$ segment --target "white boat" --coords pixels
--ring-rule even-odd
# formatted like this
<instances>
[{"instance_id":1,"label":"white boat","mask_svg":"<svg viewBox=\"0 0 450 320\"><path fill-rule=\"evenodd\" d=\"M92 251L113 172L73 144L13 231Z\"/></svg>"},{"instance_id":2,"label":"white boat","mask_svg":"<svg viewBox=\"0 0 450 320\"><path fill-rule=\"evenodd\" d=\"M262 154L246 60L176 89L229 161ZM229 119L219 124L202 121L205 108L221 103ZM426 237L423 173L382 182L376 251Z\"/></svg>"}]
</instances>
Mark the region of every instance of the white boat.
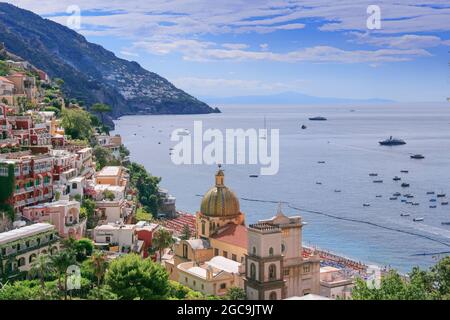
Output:
<instances>
[{"instance_id":1,"label":"white boat","mask_svg":"<svg viewBox=\"0 0 450 320\"><path fill-rule=\"evenodd\" d=\"M413 218L413 221L416 222L424 221L424 218L422 217L418 217L420 218Z\"/></svg>"}]
</instances>

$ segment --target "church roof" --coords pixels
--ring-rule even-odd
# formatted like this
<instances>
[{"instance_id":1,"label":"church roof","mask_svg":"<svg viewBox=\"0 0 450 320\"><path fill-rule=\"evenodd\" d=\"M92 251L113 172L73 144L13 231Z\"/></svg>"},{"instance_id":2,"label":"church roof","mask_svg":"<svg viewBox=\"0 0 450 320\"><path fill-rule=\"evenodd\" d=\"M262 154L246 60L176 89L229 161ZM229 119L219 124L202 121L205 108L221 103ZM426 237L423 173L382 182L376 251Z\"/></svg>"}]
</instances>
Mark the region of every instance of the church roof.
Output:
<instances>
[{"instance_id":1,"label":"church roof","mask_svg":"<svg viewBox=\"0 0 450 320\"><path fill-rule=\"evenodd\" d=\"M248 242L247 228L243 225L230 224L219 230L216 234L215 234L210 238L214 238L213 239L246 249L248 246L247 240Z\"/></svg>"}]
</instances>

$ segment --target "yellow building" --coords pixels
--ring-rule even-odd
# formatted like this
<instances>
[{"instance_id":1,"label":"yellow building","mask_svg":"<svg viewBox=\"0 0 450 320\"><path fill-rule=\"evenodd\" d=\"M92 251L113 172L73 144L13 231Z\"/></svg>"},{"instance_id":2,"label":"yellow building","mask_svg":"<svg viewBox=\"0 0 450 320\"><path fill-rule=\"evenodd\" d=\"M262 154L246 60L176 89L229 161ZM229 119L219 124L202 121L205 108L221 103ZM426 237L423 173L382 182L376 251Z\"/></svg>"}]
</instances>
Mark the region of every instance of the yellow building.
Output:
<instances>
[{"instance_id":1,"label":"yellow building","mask_svg":"<svg viewBox=\"0 0 450 320\"><path fill-rule=\"evenodd\" d=\"M245 288L249 299L282 299L286 297L320 293L320 260L318 256L302 257L302 231L303 223L301 217L288 217L283 214L280 207L278 212L273 218L261 221L248 227L245 226L245 216L240 210L239 200L232 190L224 185L224 171L220 167L215 176L215 185L207 191L201 202L200 211L196 213L196 239L182 240L174 245L173 257L164 262L171 279L187 285L194 289L211 294L220 294L216 286L226 287L232 284ZM241 264L240 276L242 281L236 281L231 274L224 278L206 277L208 261L212 261L216 257L221 257L224 266L235 262Z\"/></svg>"}]
</instances>

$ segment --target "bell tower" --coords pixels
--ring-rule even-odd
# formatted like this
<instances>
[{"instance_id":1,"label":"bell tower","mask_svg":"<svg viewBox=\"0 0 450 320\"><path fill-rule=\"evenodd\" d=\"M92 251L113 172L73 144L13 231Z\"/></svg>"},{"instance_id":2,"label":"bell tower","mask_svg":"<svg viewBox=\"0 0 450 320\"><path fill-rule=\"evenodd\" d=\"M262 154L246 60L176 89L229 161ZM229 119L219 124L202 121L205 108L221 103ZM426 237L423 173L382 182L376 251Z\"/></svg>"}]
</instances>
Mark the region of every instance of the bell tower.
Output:
<instances>
[{"instance_id":1,"label":"bell tower","mask_svg":"<svg viewBox=\"0 0 450 320\"><path fill-rule=\"evenodd\" d=\"M282 238L282 233L280 228L269 224L260 222L260 223L249 225L248 230L248 252L246 256L246 274L244 279L245 283L245 289L248 299L253 300L279 300L284 298L285 294L285 283L283 277L283 258L281 250Z\"/></svg>"}]
</instances>

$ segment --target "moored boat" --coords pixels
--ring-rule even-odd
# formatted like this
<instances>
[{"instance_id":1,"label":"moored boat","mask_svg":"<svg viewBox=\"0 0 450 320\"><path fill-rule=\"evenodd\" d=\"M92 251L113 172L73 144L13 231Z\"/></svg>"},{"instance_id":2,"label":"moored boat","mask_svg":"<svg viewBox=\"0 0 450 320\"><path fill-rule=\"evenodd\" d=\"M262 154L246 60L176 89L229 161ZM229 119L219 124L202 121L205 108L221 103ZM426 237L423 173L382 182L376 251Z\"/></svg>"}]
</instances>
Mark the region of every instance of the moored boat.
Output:
<instances>
[{"instance_id":1,"label":"moored boat","mask_svg":"<svg viewBox=\"0 0 450 320\"><path fill-rule=\"evenodd\" d=\"M385 146L392 146L403 145L407 143L404 140L396 138L393 138L391 135L390 138L382 141L379 141L379 144Z\"/></svg>"},{"instance_id":2,"label":"moored boat","mask_svg":"<svg viewBox=\"0 0 450 320\"><path fill-rule=\"evenodd\" d=\"M419 217L417 218L413 218L413 221L416 222L424 221L424 218L423 217Z\"/></svg>"}]
</instances>

